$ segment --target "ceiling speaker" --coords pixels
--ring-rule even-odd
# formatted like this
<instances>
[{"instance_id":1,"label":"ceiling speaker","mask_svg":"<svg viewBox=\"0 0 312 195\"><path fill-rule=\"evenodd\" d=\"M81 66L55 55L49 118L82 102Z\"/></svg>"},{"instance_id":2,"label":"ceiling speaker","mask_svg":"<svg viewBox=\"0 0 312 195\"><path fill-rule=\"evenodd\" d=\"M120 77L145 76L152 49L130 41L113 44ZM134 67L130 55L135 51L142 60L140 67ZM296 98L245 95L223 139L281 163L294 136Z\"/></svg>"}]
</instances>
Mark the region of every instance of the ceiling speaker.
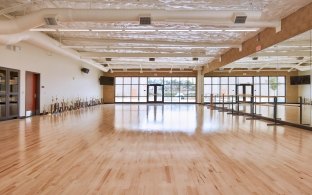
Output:
<instances>
[{"instance_id":1,"label":"ceiling speaker","mask_svg":"<svg viewBox=\"0 0 312 195\"><path fill-rule=\"evenodd\" d=\"M151 17L145 16L144 17L140 17L140 25L151 25Z\"/></svg>"},{"instance_id":2,"label":"ceiling speaker","mask_svg":"<svg viewBox=\"0 0 312 195\"><path fill-rule=\"evenodd\" d=\"M86 68L81 68L81 72L88 74L90 70Z\"/></svg>"}]
</instances>

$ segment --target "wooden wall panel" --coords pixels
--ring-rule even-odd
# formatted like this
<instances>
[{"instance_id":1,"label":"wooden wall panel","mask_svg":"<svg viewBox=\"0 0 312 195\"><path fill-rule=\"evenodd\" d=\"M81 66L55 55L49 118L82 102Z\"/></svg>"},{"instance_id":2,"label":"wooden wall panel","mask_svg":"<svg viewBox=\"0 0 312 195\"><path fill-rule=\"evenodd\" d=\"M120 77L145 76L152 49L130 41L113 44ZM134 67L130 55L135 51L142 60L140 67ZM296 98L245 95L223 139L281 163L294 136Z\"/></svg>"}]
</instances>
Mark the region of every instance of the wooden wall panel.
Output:
<instances>
[{"instance_id":1,"label":"wooden wall panel","mask_svg":"<svg viewBox=\"0 0 312 195\"><path fill-rule=\"evenodd\" d=\"M114 103L115 101L115 87L114 85L110 86L112 85L103 85L103 99L104 103Z\"/></svg>"}]
</instances>

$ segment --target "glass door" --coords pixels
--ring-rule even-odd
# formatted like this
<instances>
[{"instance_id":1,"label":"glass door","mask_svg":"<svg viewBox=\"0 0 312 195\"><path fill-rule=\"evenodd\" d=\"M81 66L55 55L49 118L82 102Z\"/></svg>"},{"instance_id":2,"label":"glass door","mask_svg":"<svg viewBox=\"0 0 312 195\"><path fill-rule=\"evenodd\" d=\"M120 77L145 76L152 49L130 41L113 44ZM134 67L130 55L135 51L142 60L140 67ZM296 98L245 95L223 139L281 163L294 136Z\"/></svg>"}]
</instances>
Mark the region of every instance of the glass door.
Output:
<instances>
[{"instance_id":1,"label":"glass door","mask_svg":"<svg viewBox=\"0 0 312 195\"><path fill-rule=\"evenodd\" d=\"M147 98L148 96L147 102L154 103L162 103L164 100L164 89L163 85L155 84L151 84L153 85L148 85L147 88Z\"/></svg>"},{"instance_id":2,"label":"glass door","mask_svg":"<svg viewBox=\"0 0 312 195\"><path fill-rule=\"evenodd\" d=\"M6 83L7 78L6 80L7 73L6 69L0 69L0 119L4 119L6 116L6 88L7 82Z\"/></svg>"},{"instance_id":3,"label":"glass door","mask_svg":"<svg viewBox=\"0 0 312 195\"><path fill-rule=\"evenodd\" d=\"M238 84L240 85L236 85L236 90L237 94L235 94L239 96L238 101L244 103L250 103L252 101L253 91L254 91L253 89L253 85L249 84Z\"/></svg>"},{"instance_id":4,"label":"glass door","mask_svg":"<svg viewBox=\"0 0 312 195\"><path fill-rule=\"evenodd\" d=\"M9 104L8 108L9 114L8 112L8 117L17 117L19 108L18 109L19 101L19 73L20 72L11 70L8 72L9 76L9 85L8 98Z\"/></svg>"},{"instance_id":5,"label":"glass door","mask_svg":"<svg viewBox=\"0 0 312 195\"><path fill-rule=\"evenodd\" d=\"M237 90L238 100L240 102L244 102L244 86L242 85L237 85L237 89L236 92Z\"/></svg>"},{"instance_id":6,"label":"glass door","mask_svg":"<svg viewBox=\"0 0 312 195\"><path fill-rule=\"evenodd\" d=\"M253 90L253 86L251 85L245 85L245 102L251 102L252 97L250 97L254 94L252 94Z\"/></svg>"}]
</instances>

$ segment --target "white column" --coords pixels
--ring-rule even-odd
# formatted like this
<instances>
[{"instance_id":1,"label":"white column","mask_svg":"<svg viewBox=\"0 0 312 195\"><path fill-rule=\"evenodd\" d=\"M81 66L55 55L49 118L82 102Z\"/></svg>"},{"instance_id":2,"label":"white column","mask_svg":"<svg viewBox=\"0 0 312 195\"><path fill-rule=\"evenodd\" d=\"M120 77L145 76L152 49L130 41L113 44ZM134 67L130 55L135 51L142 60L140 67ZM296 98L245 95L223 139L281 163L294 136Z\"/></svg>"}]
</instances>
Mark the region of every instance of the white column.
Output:
<instances>
[{"instance_id":1,"label":"white column","mask_svg":"<svg viewBox=\"0 0 312 195\"><path fill-rule=\"evenodd\" d=\"M195 102L200 103L204 103L204 75L201 70L198 70L197 73L197 101Z\"/></svg>"}]
</instances>

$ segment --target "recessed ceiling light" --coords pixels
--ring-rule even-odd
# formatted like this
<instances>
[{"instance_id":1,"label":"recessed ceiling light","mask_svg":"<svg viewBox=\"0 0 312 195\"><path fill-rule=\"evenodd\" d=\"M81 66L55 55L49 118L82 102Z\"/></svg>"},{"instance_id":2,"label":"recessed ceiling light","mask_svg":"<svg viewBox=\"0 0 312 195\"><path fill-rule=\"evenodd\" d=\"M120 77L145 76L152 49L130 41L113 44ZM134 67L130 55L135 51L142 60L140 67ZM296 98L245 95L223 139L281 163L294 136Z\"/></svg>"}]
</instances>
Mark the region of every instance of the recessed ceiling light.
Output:
<instances>
[{"instance_id":1,"label":"recessed ceiling light","mask_svg":"<svg viewBox=\"0 0 312 195\"><path fill-rule=\"evenodd\" d=\"M58 31L63 32L87 32L91 30L87 29L58 29Z\"/></svg>"}]
</instances>

